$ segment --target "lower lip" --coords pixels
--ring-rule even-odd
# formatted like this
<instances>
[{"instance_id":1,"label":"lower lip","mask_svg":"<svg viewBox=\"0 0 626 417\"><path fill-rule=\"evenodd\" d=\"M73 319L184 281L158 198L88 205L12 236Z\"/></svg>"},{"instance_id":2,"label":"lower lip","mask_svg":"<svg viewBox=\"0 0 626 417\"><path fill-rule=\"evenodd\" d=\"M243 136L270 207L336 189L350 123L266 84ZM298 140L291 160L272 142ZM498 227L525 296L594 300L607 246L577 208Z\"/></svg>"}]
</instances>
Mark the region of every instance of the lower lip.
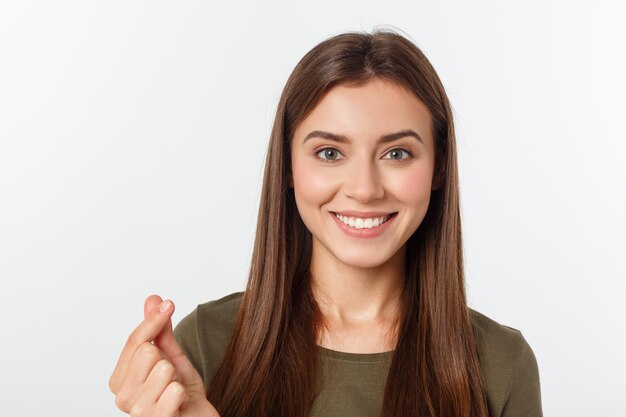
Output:
<instances>
[{"instance_id":1,"label":"lower lip","mask_svg":"<svg viewBox=\"0 0 626 417\"><path fill-rule=\"evenodd\" d=\"M347 225L340 220L334 213L330 213L336 223L340 228L343 231L348 235L352 237L365 238L370 238L379 236L381 234L388 228L390 223L394 221L397 216L397 213L394 213L387 221L380 225L376 227L369 229L366 228L362 229L353 228Z\"/></svg>"}]
</instances>

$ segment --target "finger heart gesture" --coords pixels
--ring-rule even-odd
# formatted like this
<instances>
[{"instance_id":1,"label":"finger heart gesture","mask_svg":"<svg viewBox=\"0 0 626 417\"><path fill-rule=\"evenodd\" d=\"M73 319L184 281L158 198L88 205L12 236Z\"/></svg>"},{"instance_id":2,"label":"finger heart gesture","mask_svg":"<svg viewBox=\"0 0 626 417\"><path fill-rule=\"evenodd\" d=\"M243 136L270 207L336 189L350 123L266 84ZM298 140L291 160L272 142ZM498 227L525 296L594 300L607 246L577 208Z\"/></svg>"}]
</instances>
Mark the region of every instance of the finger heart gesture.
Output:
<instances>
[{"instance_id":1,"label":"finger heart gesture","mask_svg":"<svg viewBox=\"0 0 626 417\"><path fill-rule=\"evenodd\" d=\"M109 388L115 395L116 407L134 417L219 417L218 413L206 398L202 378L184 354L174 336L171 320L175 305L169 300L164 301L157 295L151 295L144 302L144 320L135 328L126 341L114 370L109 380Z\"/></svg>"}]
</instances>

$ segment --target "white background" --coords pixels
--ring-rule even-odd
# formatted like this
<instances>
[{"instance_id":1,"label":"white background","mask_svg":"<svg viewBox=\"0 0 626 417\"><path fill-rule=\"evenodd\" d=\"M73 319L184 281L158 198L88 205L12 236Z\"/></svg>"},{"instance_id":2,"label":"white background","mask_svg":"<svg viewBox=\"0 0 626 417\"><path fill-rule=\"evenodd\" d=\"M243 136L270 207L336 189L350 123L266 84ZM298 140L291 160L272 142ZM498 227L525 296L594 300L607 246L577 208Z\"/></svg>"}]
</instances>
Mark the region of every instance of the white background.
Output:
<instances>
[{"instance_id":1,"label":"white background","mask_svg":"<svg viewBox=\"0 0 626 417\"><path fill-rule=\"evenodd\" d=\"M625 7L620 1L432 2L329 1L299 2L119 1L2 1L0 5L0 322L2 329L0 364L0 415L104 416L123 415L116 407L107 382L127 335L143 318L143 299L153 292L176 301L175 323L201 303L244 289L251 254L266 149L279 95L290 72L303 55L317 43L342 31L398 28L421 48L437 70L452 101L457 126L468 297L471 306L499 322L520 329L535 352L540 369L545 416L624 415L623 395L626 391L626 282L626 186L626 42Z\"/></svg>"}]
</instances>

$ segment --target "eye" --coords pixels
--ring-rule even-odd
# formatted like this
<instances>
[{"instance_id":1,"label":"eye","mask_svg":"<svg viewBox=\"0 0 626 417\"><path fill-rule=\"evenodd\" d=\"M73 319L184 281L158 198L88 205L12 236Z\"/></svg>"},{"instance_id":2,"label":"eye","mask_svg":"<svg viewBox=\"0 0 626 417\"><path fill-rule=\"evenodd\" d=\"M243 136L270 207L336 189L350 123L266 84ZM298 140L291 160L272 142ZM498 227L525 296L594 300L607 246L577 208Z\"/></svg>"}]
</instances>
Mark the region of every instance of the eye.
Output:
<instances>
[{"instance_id":1,"label":"eye","mask_svg":"<svg viewBox=\"0 0 626 417\"><path fill-rule=\"evenodd\" d=\"M409 155L407 156L409 157L401 159L395 158L390 158L397 161L402 161L406 159L408 159L413 156L411 152L402 148L396 148L391 150L386 154L393 155L401 155L401 152L404 152Z\"/></svg>"},{"instance_id":2,"label":"eye","mask_svg":"<svg viewBox=\"0 0 626 417\"><path fill-rule=\"evenodd\" d=\"M330 162L336 160L336 155L337 153L341 154L340 153L337 149L330 147L328 148L324 148L316 152L315 154L317 158L325 162ZM320 158L318 155L322 152L324 156L331 159Z\"/></svg>"},{"instance_id":3,"label":"eye","mask_svg":"<svg viewBox=\"0 0 626 417\"><path fill-rule=\"evenodd\" d=\"M331 147L327 147L319 150L315 153L316 158L325 162L331 162L337 160L337 154L342 154L336 149ZM402 155L402 151L408 155L406 158L384 158L386 159L390 159L401 162L412 157L414 155L409 151L402 148L396 148L391 150L386 154L393 155ZM317 156L323 152L324 157Z\"/></svg>"}]
</instances>

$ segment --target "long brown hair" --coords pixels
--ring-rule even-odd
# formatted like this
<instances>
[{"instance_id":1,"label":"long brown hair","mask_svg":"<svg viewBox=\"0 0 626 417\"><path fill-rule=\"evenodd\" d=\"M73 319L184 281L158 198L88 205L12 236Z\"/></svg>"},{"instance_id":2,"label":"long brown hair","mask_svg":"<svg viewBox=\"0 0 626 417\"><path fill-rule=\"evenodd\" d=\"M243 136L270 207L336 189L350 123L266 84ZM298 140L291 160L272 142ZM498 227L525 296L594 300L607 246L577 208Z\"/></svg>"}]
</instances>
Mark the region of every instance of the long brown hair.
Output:
<instances>
[{"instance_id":1,"label":"long brown hair","mask_svg":"<svg viewBox=\"0 0 626 417\"><path fill-rule=\"evenodd\" d=\"M289 180L291 174L290 147L294 130L331 87L340 84L360 85L376 77L395 82L413 92L427 107L432 114L436 162L434 175L440 179L440 186L433 189L428 210L422 223L407 242L406 270L397 344L392 357L384 393L382 416L487 417L487 409L475 342L465 295L456 149L452 111L443 86L430 62L410 40L390 30L376 30L372 32L347 32L326 39L313 48L300 60L288 79L279 101L266 158L256 235L248 281L229 346L222 363L210 385L207 397L223 417L268 416L308 416L314 398L318 393L318 356L316 336L322 322L320 311L311 292L309 270L312 246L311 234L301 220Z\"/></svg>"}]
</instances>

